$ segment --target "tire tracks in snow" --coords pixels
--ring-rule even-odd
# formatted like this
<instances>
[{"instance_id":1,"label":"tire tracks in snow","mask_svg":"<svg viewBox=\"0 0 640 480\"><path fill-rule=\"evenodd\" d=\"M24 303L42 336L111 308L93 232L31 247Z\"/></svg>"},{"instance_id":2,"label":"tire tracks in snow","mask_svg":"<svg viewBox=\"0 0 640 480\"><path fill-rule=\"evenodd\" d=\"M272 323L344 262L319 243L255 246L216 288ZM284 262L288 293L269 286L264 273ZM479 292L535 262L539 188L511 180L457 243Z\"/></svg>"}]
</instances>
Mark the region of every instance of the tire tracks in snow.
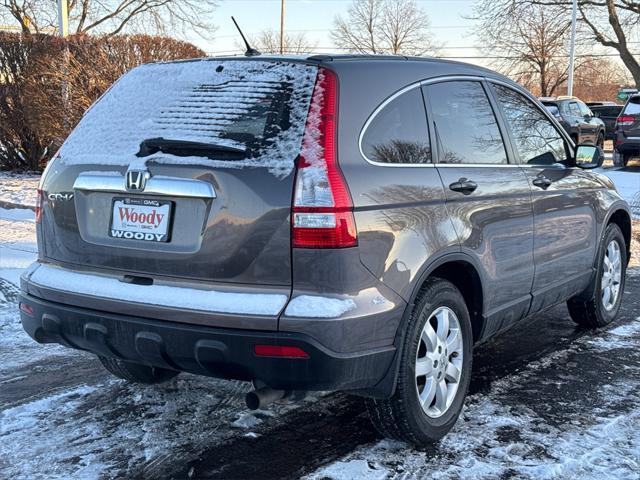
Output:
<instances>
[{"instance_id":1,"label":"tire tracks in snow","mask_svg":"<svg viewBox=\"0 0 640 480\"><path fill-rule=\"evenodd\" d=\"M200 460L187 464L184 468L175 470L167 466L165 478L247 478L258 475L263 479L280 478L299 478L339 459L358 448L380 439L368 420L361 399L334 393L313 404L299 408L255 430L261 437L255 438L239 437L223 444L212 445L199 454ZM491 341L478 347L474 353L474 370L469 394L475 396L474 400L485 397L495 383L506 377L517 376L532 363L563 355L573 349L575 342L595 333L575 326L569 317L566 308L563 304L529 320ZM640 277L632 276L628 280L620 321L633 320L640 310ZM448 457L448 452L435 447L422 452L427 457ZM536 385L533 385L524 395L535 396ZM582 382L578 375L571 379L581 388ZM526 398L514 398L514 401L527 402ZM589 380L597 385L594 375L590 375ZM575 393L578 398L582 395L578 388ZM503 434L508 438L509 432L505 430Z\"/></svg>"}]
</instances>

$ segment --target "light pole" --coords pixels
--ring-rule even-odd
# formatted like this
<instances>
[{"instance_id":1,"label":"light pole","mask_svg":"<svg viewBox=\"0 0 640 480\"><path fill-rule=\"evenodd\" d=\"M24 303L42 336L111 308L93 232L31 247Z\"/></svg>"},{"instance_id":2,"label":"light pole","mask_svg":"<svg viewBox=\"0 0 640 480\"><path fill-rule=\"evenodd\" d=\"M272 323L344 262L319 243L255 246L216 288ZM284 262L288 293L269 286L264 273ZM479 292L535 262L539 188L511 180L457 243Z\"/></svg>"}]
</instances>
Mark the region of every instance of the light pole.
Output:
<instances>
[{"instance_id":1,"label":"light pole","mask_svg":"<svg viewBox=\"0 0 640 480\"><path fill-rule=\"evenodd\" d=\"M575 47L576 28L577 14L577 0L573 0L572 13L571 36L570 42L569 61L568 73L567 88L567 92L568 96L572 96L573 92L574 61Z\"/></svg>"},{"instance_id":2,"label":"light pole","mask_svg":"<svg viewBox=\"0 0 640 480\"><path fill-rule=\"evenodd\" d=\"M284 54L284 29L285 7L285 0L281 0L281 8L280 29L280 55Z\"/></svg>"},{"instance_id":3,"label":"light pole","mask_svg":"<svg viewBox=\"0 0 640 480\"><path fill-rule=\"evenodd\" d=\"M64 38L68 36L68 4L67 0L57 0L58 20L59 35Z\"/></svg>"},{"instance_id":4,"label":"light pole","mask_svg":"<svg viewBox=\"0 0 640 480\"><path fill-rule=\"evenodd\" d=\"M69 67L69 50L68 45L65 40L62 62L62 80L61 84L62 106L62 113L64 125L68 127L69 119L69 102L70 98L68 81ZM64 40L68 35L68 4L67 0L57 0L58 14L58 22L59 34Z\"/></svg>"}]
</instances>

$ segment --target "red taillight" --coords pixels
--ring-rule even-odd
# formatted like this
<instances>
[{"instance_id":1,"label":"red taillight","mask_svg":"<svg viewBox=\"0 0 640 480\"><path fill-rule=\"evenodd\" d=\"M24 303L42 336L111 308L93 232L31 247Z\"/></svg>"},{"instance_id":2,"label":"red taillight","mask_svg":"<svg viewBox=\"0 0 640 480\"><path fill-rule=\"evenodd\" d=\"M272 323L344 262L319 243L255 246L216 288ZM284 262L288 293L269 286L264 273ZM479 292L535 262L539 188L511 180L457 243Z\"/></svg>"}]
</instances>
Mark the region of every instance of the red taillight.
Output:
<instances>
[{"instance_id":1,"label":"red taillight","mask_svg":"<svg viewBox=\"0 0 640 480\"><path fill-rule=\"evenodd\" d=\"M21 302L19 305L19 309L23 312L30 316L33 316L33 312L34 312L33 308L28 304L24 303Z\"/></svg>"},{"instance_id":2,"label":"red taillight","mask_svg":"<svg viewBox=\"0 0 640 480\"><path fill-rule=\"evenodd\" d=\"M256 356L267 357L290 358L307 359L310 357L308 353L298 347L292 346L261 345L260 345L254 345L254 352Z\"/></svg>"},{"instance_id":3,"label":"red taillight","mask_svg":"<svg viewBox=\"0 0 640 480\"><path fill-rule=\"evenodd\" d=\"M616 122L616 126L632 126L635 121L635 117L631 116L621 116L617 118Z\"/></svg>"},{"instance_id":4,"label":"red taillight","mask_svg":"<svg viewBox=\"0 0 640 480\"><path fill-rule=\"evenodd\" d=\"M42 190L38 188L37 190L37 194L35 212L35 219L36 223L40 223L42 215L42 210L43 192Z\"/></svg>"},{"instance_id":5,"label":"red taillight","mask_svg":"<svg viewBox=\"0 0 640 480\"><path fill-rule=\"evenodd\" d=\"M297 168L293 207L292 226L292 246L300 248L338 248L357 246L357 237L352 200L342 173L338 165L336 148L338 84L336 75L332 71L320 68L313 92L302 143L302 148Z\"/></svg>"}]
</instances>

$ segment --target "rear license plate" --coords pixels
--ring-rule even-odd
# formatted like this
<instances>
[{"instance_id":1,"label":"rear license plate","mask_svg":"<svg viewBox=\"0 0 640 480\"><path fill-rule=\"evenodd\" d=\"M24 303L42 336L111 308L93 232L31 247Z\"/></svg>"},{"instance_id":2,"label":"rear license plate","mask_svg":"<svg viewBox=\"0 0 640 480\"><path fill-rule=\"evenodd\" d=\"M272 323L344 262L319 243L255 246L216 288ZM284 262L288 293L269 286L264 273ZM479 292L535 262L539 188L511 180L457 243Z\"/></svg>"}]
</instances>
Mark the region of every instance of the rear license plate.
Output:
<instances>
[{"instance_id":1,"label":"rear license plate","mask_svg":"<svg viewBox=\"0 0 640 480\"><path fill-rule=\"evenodd\" d=\"M169 242L169 230L172 202L147 199L129 198L115 198L113 202L111 227L109 233L109 237L155 242Z\"/></svg>"}]
</instances>

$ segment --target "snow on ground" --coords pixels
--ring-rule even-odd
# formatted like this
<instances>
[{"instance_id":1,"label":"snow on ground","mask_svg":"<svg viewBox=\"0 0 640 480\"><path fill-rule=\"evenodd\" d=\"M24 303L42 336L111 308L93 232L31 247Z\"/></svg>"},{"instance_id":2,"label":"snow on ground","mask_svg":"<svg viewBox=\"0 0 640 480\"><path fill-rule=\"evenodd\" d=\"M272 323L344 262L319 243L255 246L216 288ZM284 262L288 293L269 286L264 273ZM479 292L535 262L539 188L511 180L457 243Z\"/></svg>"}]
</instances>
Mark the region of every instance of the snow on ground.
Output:
<instances>
[{"instance_id":1,"label":"snow on ground","mask_svg":"<svg viewBox=\"0 0 640 480\"><path fill-rule=\"evenodd\" d=\"M620 169L609 168L605 169L597 169L596 171L605 175L613 181L619 193L630 205L633 213L636 219L640 220L640 172L632 172Z\"/></svg>"},{"instance_id":2,"label":"snow on ground","mask_svg":"<svg viewBox=\"0 0 640 480\"><path fill-rule=\"evenodd\" d=\"M21 328L15 302L17 298L20 273L37 258L37 247L35 237L35 224L32 210L24 209L6 209L0 208L0 372L6 372L27 362L37 360L48 356L62 353L66 351L63 347L54 345L43 347L32 341Z\"/></svg>"},{"instance_id":3,"label":"snow on ground","mask_svg":"<svg viewBox=\"0 0 640 480\"><path fill-rule=\"evenodd\" d=\"M473 479L480 478L523 478L546 479L567 478L640 479L640 316L635 322L610 329L594 340L588 336L543 360L532 363L524 370L494 383L490 392L469 397L459 420L451 433L433 450L422 451L413 449L402 443L385 440L361 448L342 459L309 475L309 479L335 479L416 477ZM580 359L592 355L602 356L603 362L612 361L611 372L625 371L624 379L610 374L594 387L585 385L576 397L562 397L567 385L589 375L581 371ZM628 355L626 363L619 362L616 356ZM600 353L613 350L610 356ZM603 371L610 372L605 365Z\"/></svg>"},{"instance_id":4,"label":"snow on ground","mask_svg":"<svg viewBox=\"0 0 640 480\"><path fill-rule=\"evenodd\" d=\"M0 208L0 277L10 281L15 285L19 285L19 276L22 270L35 260L37 253L37 248L35 238L35 224L32 210L24 209L8 209Z\"/></svg>"},{"instance_id":5,"label":"snow on ground","mask_svg":"<svg viewBox=\"0 0 640 480\"><path fill-rule=\"evenodd\" d=\"M0 172L0 206L19 205L27 207L35 208L36 202L36 192L40 177L40 174L17 174L4 172Z\"/></svg>"}]
</instances>

